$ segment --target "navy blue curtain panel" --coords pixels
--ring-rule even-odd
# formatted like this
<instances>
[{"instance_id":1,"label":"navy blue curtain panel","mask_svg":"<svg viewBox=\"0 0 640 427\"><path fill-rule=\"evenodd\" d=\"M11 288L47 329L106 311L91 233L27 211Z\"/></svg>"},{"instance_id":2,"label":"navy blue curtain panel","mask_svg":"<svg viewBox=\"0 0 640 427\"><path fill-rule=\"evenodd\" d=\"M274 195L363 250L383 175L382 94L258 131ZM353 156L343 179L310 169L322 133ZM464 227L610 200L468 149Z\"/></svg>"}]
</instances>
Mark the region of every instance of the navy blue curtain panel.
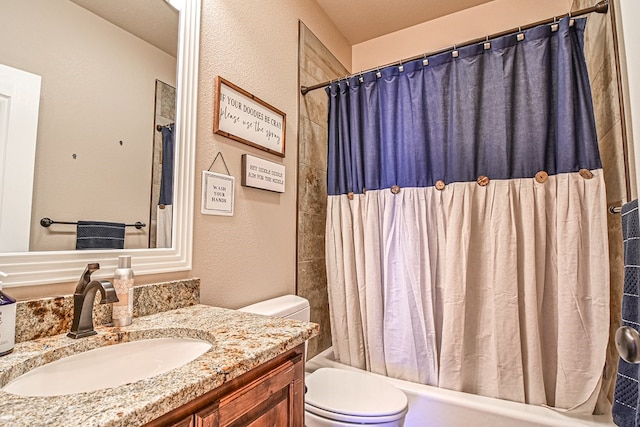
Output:
<instances>
[{"instance_id":1,"label":"navy blue curtain panel","mask_svg":"<svg viewBox=\"0 0 640 427\"><path fill-rule=\"evenodd\" d=\"M396 66L370 72L331 84L327 89L329 104L328 193L334 195L393 187L427 187L442 179L445 183L474 181L481 175L502 179L533 177L539 171L545 171L550 175L600 167L590 88L583 53L583 38L586 19L562 20L555 33L550 25L543 25L524 31L525 38L521 42L513 35L491 40L491 48L485 50L483 44L461 48L456 58L449 52L430 57L426 66L421 59L404 64L402 71Z\"/></svg>"},{"instance_id":2,"label":"navy blue curtain panel","mask_svg":"<svg viewBox=\"0 0 640 427\"><path fill-rule=\"evenodd\" d=\"M175 125L170 125L162 127L162 135L163 147L161 186L160 193L159 204L164 205L173 205L173 186L174 164L175 127Z\"/></svg>"}]
</instances>

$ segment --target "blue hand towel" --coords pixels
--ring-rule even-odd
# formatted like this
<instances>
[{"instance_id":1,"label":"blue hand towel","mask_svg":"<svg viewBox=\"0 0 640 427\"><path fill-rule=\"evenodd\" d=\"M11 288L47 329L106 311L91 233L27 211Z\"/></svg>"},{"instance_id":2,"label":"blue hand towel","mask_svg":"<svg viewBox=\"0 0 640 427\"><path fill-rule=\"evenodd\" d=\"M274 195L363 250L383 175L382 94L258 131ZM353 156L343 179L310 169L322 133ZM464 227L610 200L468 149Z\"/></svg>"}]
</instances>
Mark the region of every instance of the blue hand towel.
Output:
<instances>
[{"instance_id":1,"label":"blue hand towel","mask_svg":"<svg viewBox=\"0 0 640 427\"><path fill-rule=\"evenodd\" d=\"M640 222L638 216L638 199L623 206L621 211L622 219L622 231L624 246L624 281L622 305L622 325L631 327L640 331L640 313L638 309L640 286ZM614 394L613 419L616 425L622 427L638 427L640 423L638 414L639 400L639 381L640 365L627 363L620 357Z\"/></svg>"},{"instance_id":2,"label":"blue hand towel","mask_svg":"<svg viewBox=\"0 0 640 427\"><path fill-rule=\"evenodd\" d=\"M77 232L76 249L124 249L125 224L121 223L102 222L94 221L78 221Z\"/></svg>"}]
</instances>

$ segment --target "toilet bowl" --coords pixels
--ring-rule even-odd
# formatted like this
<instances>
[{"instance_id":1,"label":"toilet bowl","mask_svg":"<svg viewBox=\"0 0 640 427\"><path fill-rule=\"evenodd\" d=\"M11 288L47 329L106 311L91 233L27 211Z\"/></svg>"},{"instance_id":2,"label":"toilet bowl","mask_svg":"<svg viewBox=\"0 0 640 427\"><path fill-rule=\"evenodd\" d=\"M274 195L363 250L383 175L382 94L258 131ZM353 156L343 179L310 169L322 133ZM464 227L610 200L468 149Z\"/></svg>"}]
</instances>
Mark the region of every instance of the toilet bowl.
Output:
<instances>
[{"instance_id":1,"label":"toilet bowl","mask_svg":"<svg viewBox=\"0 0 640 427\"><path fill-rule=\"evenodd\" d=\"M385 381L363 373L347 371L333 368L321 368L305 377L306 384L308 389L305 395L305 422L307 427L340 427L369 425L374 426L398 427L402 426L408 407L407 397L404 393Z\"/></svg>"},{"instance_id":2,"label":"toilet bowl","mask_svg":"<svg viewBox=\"0 0 640 427\"><path fill-rule=\"evenodd\" d=\"M349 427L353 426L402 427L408 408L408 399L404 393L387 382L383 380L364 373L331 368L321 368L305 376L307 391L305 395L305 427ZM308 300L294 295L286 295L241 308L239 311L271 316L289 318L304 321L310 321L310 310Z\"/></svg>"}]
</instances>

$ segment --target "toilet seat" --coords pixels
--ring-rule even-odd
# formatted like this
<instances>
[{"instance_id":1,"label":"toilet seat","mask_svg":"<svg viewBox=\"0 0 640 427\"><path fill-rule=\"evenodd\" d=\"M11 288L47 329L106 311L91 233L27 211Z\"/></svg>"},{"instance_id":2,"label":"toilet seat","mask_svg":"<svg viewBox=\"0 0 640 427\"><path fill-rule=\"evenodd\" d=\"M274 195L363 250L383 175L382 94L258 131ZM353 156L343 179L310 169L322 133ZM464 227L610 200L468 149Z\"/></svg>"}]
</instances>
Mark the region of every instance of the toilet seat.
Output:
<instances>
[{"instance_id":1,"label":"toilet seat","mask_svg":"<svg viewBox=\"0 0 640 427\"><path fill-rule=\"evenodd\" d=\"M306 376L307 392L305 396L305 410L321 417L337 421L365 424L374 424L390 422L400 419L405 416L408 409L408 399L404 393L385 381L367 374L339 369L331 368L321 368Z\"/></svg>"}]
</instances>

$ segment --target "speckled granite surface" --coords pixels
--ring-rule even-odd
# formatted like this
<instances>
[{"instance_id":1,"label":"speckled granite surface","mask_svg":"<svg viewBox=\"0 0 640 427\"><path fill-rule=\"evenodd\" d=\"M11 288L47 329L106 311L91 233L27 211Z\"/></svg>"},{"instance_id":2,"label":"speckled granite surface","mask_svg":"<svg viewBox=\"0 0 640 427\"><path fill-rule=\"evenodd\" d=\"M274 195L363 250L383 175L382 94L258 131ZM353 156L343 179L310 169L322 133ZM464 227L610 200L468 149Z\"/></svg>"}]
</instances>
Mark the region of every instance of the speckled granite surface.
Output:
<instances>
[{"instance_id":1,"label":"speckled granite surface","mask_svg":"<svg viewBox=\"0 0 640 427\"><path fill-rule=\"evenodd\" d=\"M65 356L107 345L155 337L186 337L203 339L213 343L212 349L190 363L166 373L144 380L105 390L54 397L21 397L0 391L0 426L12 427L37 426L112 426L131 427L144 424L176 408L296 346L318 333L318 325L293 320L272 318L209 306L196 305L134 319L133 325L120 328L97 327L98 335L77 340L61 335L33 340L17 344L14 352L0 359L0 387L4 385L24 372Z\"/></svg>"},{"instance_id":2,"label":"speckled granite surface","mask_svg":"<svg viewBox=\"0 0 640 427\"><path fill-rule=\"evenodd\" d=\"M16 310L16 343L22 342L68 332L70 329L73 317L73 295L18 302ZM134 317L144 316L178 308L191 306L199 303L199 290L200 282L198 278L136 286L134 288ZM97 304L101 295L97 294L93 313L94 325L105 325L111 322L112 308L111 304Z\"/></svg>"}]
</instances>

